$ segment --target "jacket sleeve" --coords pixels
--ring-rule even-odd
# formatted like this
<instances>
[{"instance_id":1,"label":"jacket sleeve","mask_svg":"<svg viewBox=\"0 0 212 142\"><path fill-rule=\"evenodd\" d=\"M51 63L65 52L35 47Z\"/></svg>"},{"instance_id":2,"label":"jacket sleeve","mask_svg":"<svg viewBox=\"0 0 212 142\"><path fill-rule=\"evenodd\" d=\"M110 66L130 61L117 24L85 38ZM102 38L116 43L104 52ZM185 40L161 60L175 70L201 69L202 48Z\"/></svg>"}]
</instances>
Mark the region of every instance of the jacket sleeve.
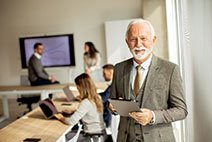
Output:
<instances>
[{"instance_id":1,"label":"jacket sleeve","mask_svg":"<svg viewBox=\"0 0 212 142\"><path fill-rule=\"evenodd\" d=\"M114 70L112 83L111 86L110 94L109 98L119 98L115 95L117 95L116 82L117 75L117 71L116 66L115 66Z\"/></svg>"},{"instance_id":2,"label":"jacket sleeve","mask_svg":"<svg viewBox=\"0 0 212 142\"><path fill-rule=\"evenodd\" d=\"M155 124L166 123L174 122L175 121L184 119L187 115L188 114L187 109L187 108L184 97L184 93L182 83L182 81L179 68L180 67L176 66L175 67L173 70L170 80L169 86L169 90L168 106L169 106L168 109L154 110L155 116Z\"/></svg>"},{"instance_id":3,"label":"jacket sleeve","mask_svg":"<svg viewBox=\"0 0 212 142\"><path fill-rule=\"evenodd\" d=\"M108 87L104 92L100 93L100 95L102 98L103 103L107 102L110 95L111 86L108 86Z\"/></svg>"},{"instance_id":4,"label":"jacket sleeve","mask_svg":"<svg viewBox=\"0 0 212 142\"><path fill-rule=\"evenodd\" d=\"M39 78L47 79L48 80L49 79L49 75L48 74L44 69L40 61L38 60L34 60L34 62L32 63L34 67L34 69L36 73Z\"/></svg>"}]
</instances>

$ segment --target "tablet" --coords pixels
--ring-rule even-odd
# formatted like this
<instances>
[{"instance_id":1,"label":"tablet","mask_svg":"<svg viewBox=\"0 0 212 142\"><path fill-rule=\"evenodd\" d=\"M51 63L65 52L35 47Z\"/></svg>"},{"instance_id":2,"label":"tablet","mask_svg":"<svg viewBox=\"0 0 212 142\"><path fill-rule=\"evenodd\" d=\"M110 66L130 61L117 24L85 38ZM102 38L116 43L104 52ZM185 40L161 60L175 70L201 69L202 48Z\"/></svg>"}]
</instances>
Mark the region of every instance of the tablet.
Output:
<instances>
[{"instance_id":1,"label":"tablet","mask_svg":"<svg viewBox=\"0 0 212 142\"><path fill-rule=\"evenodd\" d=\"M137 102L128 100L114 99L109 99L109 101L113 106L114 108L120 116L129 116L129 113L135 111L140 111L139 104Z\"/></svg>"}]
</instances>

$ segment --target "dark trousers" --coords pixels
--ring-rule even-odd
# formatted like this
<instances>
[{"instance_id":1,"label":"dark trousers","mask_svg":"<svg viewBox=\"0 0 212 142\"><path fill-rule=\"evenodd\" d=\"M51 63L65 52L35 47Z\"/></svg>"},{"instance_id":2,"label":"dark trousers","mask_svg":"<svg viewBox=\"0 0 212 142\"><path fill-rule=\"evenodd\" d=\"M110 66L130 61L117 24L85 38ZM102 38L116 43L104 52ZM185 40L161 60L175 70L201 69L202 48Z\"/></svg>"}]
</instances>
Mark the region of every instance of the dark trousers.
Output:
<instances>
[{"instance_id":1,"label":"dark trousers","mask_svg":"<svg viewBox=\"0 0 212 142\"><path fill-rule=\"evenodd\" d=\"M50 80L42 79L43 78L39 78L35 81L30 81L31 85L32 86L36 86L45 85L58 84L61 82L57 81L56 81L52 83Z\"/></svg>"}]
</instances>

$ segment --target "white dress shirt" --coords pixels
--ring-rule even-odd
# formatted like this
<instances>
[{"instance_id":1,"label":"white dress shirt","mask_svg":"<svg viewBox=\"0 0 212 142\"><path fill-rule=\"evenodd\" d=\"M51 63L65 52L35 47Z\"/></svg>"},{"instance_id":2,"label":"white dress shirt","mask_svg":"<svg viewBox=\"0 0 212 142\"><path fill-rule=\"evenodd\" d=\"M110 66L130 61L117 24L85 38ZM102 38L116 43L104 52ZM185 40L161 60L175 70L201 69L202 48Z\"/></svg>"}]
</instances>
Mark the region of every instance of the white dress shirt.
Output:
<instances>
[{"instance_id":1,"label":"white dress shirt","mask_svg":"<svg viewBox=\"0 0 212 142\"><path fill-rule=\"evenodd\" d=\"M151 63L152 57L152 53L149 58L144 62L141 64L142 68L141 67L142 72L141 70L142 74L140 86L139 88L141 88L142 85L147 75L149 68L149 67ZM132 76L133 74L132 85L131 83L133 89L134 87L134 83L136 75L136 69L137 71L136 66L140 65L138 64L133 60L133 65Z\"/></svg>"},{"instance_id":2,"label":"white dress shirt","mask_svg":"<svg viewBox=\"0 0 212 142\"><path fill-rule=\"evenodd\" d=\"M41 55L35 52L34 55L39 59L41 59Z\"/></svg>"},{"instance_id":3,"label":"white dress shirt","mask_svg":"<svg viewBox=\"0 0 212 142\"><path fill-rule=\"evenodd\" d=\"M152 53L149 58L144 62L141 64L142 76L140 86L140 88L139 86L140 89L143 84L146 78L147 74L149 70L149 67L151 63L152 59ZM136 69L137 71L136 67L140 64L137 64L133 59L133 68L132 72L133 78L131 86L132 84L132 88L134 88L134 83L136 75ZM150 123L150 124L154 124L155 122L155 113L152 111L151 110L153 117Z\"/></svg>"}]
</instances>

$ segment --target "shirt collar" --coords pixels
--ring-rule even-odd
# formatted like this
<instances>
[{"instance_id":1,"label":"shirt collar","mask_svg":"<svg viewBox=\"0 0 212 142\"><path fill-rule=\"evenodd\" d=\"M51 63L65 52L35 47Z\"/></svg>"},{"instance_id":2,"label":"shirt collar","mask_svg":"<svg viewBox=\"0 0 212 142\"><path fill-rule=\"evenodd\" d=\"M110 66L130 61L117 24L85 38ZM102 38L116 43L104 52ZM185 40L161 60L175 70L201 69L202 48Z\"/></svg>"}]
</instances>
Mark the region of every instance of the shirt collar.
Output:
<instances>
[{"instance_id":1,"label":"shirt collar","mask_svg":"<svg viewBox=\"0 0 212 142\"><path fill-rule=\"evenodd\" d=\"M152 52L150 56L145 62L144 62L141 64L142 68L146 69L145 70L149 68L152 58L153 54L152 56ZM133 59L133 66L135 67L139 65L140 64L136 63Z\"/></svg>"},{"instance_id":2,"label":"shirt collar","mask_svg":"<svg viewBox=\"0 0 212 142\"><path fill-rule=\"evenodd\" d=\"M110 85L112 84L112 79L107 83Z\"/></svg>"},{"instance_id":3,"label":"shirt collar","mask_svg":"<svg viewBox=\"0 0 212 142\"><path fill-rule=\"evenodd\" d=\"M39 59L41 59L41 55L39 55L39 54L35 52L34 55Z\"/></svg>"}]
</instances>

